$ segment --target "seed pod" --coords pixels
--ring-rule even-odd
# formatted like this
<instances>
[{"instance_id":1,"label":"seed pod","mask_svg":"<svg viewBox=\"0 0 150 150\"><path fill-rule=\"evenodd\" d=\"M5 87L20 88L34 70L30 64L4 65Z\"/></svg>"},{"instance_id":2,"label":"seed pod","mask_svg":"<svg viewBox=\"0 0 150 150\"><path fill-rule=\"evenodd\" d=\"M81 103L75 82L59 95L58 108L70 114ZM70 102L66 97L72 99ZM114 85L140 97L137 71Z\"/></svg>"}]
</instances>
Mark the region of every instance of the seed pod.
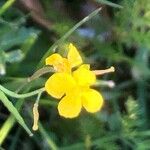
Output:
<instances>
[{"instance_id":1,"label":"seed pod","mask_svg":"<svg viewBox=\"0 0 150 150\"><path fill-rule=\"evenodd\" d=\"M34 121L33 119L34 123L33 121L33 127L31 128L35 131L38 130L38 122L39 118L38 105L39 104L35 103L33 109L33 117Z\"/></svg>"}]
</instances>

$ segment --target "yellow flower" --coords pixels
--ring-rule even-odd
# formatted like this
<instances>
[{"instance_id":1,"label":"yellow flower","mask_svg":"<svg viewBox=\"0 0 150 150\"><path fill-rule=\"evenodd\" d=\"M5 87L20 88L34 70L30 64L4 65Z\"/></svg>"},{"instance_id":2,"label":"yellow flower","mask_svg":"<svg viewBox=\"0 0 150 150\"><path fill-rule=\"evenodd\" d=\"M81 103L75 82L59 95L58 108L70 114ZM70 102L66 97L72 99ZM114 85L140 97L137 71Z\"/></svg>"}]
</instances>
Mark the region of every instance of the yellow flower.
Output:
<instances>
[{"instance_id":1,"label":"yellow flower","mask_svg":"<svg viewBox=\"0 0 150 150\"><path fill-rule=\"evenodd\" d=\"M98 70L94 71L90 71L90 65L86 64L82 64L82 59L79 53L75 47L71 44L70 43L67 58L64 58L57 53L54 54L46 58L46 65L52 65L54 68L56 72L47 80L45 84L45 88L48 94L58 99L61 99L58 105L58 111L60 115L66 118L73 118L78 116L81 111L82 107L84 107L87 111L92 113L96 112L100 110L103 104L103 98L101 94L97 91L93 89L90 88L91 85L95 84L96 80L96 74L102 74L115 71L114 70L113 66L112 68L100 71ZM76 70L72 72L72 68L78 66L79 66Z\"/></svg>"},{"instance_id":2,"label":"yellow flower","mask_svg":"<svg viewBox=\"0 0 150 150\"><path fill-rule=\"evenodd\" d=\"M53 66L55 71L58 72L62 72L71 73L71 70L72 68L82 64L82 59L78 51L74 45L70 43L69 45L69 49L68 53L67 58L63 58L60 54L56 53L52 55L47 58L46 59L46 65L51 65Z\"/></svg>"},{"instance_id":3,"label":"yellow flower","mask_svg":"<svg viewBox=\"0 0 150 150\"><path fill-rule=\"evenodd\" d=\"M52 96L56 98L62 98L59 103L58 106L58 110L60 115L66 118L73 118L78 116L81 110L82 106L89 112L93 113L98 111L102 107L103 101L103 99L101 95L98 91L95 90L90 88L90 86L94 84L96 82L96 78L94 73L93 72L89 70L89 65L81 65L77 70L72 73L72 75L67 73L56 73L51 76L47 81L45 85L45 88L48 93Z\"/></svg>"},{"instance_id":4,"label":"yellow flower","mask_svg":"<svg viewBox=\"0 0 150 150\"><path fill-rule=\"evenodd\" d=\"M96 78L94 73L93 72L89 70L89 65L82 65L75 71L73 73L72 77L75 83L73 87L68 90L66 90L65 96L61 99L58 105L58 110L60 115L66 118L73 118L78 116L81 110L82 106L89 112L94 113L100 110L103 104L103 99L101 95L98 91L95 90L90 88L90 86L94 84L96 82Z\"/></svg>"}]
</instances>

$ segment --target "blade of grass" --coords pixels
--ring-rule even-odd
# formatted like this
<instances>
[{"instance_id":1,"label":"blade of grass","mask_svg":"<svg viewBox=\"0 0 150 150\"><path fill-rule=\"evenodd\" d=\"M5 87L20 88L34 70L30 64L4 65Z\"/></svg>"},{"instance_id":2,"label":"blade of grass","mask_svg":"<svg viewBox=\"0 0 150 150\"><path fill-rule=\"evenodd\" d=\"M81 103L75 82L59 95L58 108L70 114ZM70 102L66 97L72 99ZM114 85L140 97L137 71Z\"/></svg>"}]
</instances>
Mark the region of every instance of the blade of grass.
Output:
<instances>
[{"instance_id":1,"label":"blade of grass","mask_svg":"<svg viewBox=\"0 0 150 150\"><path fill-rule=\"evenodd\" d=\"M8 149L10 150L14 150L17 149L18 145L17 147L18 142L21 132L21 128L18 128L14 136L13 137L12 143L10 145Z\"/></svg>"},{"instance_id":2,"label":"blade of grass","mask_svg":"<svg viewBox=\"0 0 150 150\"><path fill-rule=\"evenodd\" d=\"M39 123L39 129L42 135L46 140L50 149L53 150L57 150L58 149L56 145L47 133L43 126L41 126L43 125Z\"/></svg>"},{"instance_id":3,"label":"blade of grass","mask_svg":"<svg viewBox=\"0 0 150 150\"><path fill-rule=\"evenodd\" d=\"M113 7L122 9L123 7L123 6L113 3L107 0L94 0L99 3L100 3Z\"/></svg>"},{"instance_id":4,"label":"blade of grass","mask_svg":"<svg viewBox=\"0 0 150 150\"><path fill-rule=\"evenodd\" d=\"M3 125L1 126L0 133L0 144L1 146L7 137L9 133L13 127L15 125L16 121L15 117L11 114L10 115ZM20 99L22 100L18 100L15 105L15 106L18 111L20 111L21 108L25 100L26 99ZM25 91L23 92L28 92L30 90L31 86L29 86L23 90ZM20 86L16 91L20 92L19 91L21 90Z\"/></svg>"},{"instance_id":5,"label":"blade of grass","mask_svg":"<svg viewBox=\"0 0 150 150\"><path fill-rule=\"evenodd\" d=\"M9 132L12 128L14 125L16 121L15 117L11 114L2 126L0 130L0 145L2 145ZM24 101L23 100L21 101L17 101L16 105L15 106L19 112L19 110L20 110L22 105Z\"/></svg>"},{"instance_id":6,"label":"blade of grass","mask_svg":"<svg viewBox=\"0 0 150 150\"><path fill-rule=\"evenodd\" d=\"M54 50L62 43L71 35L74 31L84 23L91 19L92 18L100 12L101 8L99 8L97 9L90 14L84 18L74 26L63 36L50 47L46 53L45 53L40 62L38 65L38 67L42 67L41 66L43 63L46 57Z\"/></svg>"},{"instance_id":7,"label":"blade of grass","mask_svg":"<svg viewBox=\"0 0 150 150\"><path fill-rule=\"evenodd\" d=\"M8 1L4 3L4 4L0 9L0 16L11 7L16 0L8 0Z\"/></svg>"},{"instance_id":8,"label":"blade of grass","mask_svg":"<svg viewBox=\"0 0 150 150\"><path fill-rule=\"evenodd\" d=\"M8 99L2 91L0 91L0 99L5 106L13 115L17 120L20 125L25 129L30 136L32 136L33 135L29 128L28 128L23 119L17 110L14 106Z\"/></svg>"}]
</instances>

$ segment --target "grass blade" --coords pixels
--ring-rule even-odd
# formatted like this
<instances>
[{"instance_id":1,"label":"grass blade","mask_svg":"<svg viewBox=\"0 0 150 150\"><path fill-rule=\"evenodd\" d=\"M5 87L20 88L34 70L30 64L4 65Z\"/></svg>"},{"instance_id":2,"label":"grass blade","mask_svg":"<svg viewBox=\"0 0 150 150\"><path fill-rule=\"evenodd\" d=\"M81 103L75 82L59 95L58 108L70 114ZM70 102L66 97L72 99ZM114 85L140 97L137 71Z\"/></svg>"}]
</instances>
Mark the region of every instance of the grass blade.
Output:
<instances>
[{"instance_id":1,"label":"grass blade","mask_svg":"<svg viewBox=\"0 0 150 150\"><path fill-rule=\"evenodd\" d=\"M39 123L39 129L41 133L41 134L46 140L48 145L51 150L57 150L58 149L56 145L47 133L42 125L42 124Z\"/></svg>"},{"instance_id":2,"label":"grass blade","mask_svg":"<svg viewBox=\"0 0 150 150\"><path fill-rule=\"evenodd\" d=\"M118 8L122 9L120 8L123 8L123 6L113 3L107 0L95 0L96 2L104 4L112 7Z\"/></svg>"},{"instance_id":3,"label":"grass blade","mask_svg":"<svg viewBox=\"0 0 150 150\"><path fill-rule=\"evenodd\" d=\"M0 9L0 17L8 8L9 10L9 6L10 8L16 0L9 0L5 3L4 4Z\"/></svg>"},{"instance_id":4,"label":"grass blade","mask_svg":"<svg viewBox=\"0 0 150 150\"><path fill-rule=\"evenodd\" d=\"M16 121L15 117L11 114L7 119L3 125L1 126L0 131L0 145L2 145L4 141L8 135L8 134L14 125ZM24 101L23 100L19 100L19 102L18 100L15 106L17 109L19 111Z\"/></svg>"},{"instance_id":5,"label":"grass blade","mask_svg":"<svg viewBox=\"0 0 150 150\"><path fill-rule=\"evenodd\" d=\"M11 112L18 122L27 132L30 136L34 135L32 133L25 123L23 119L19 113L18 111L8 99L2 91L0 91L0 99L7 109Z\"/></svg>"},{"instance_id":6,"label":"grass blade","mask_svg":"<svg viewBox=\"0 0 150 150\"><path fill-rule=\"evenodd\" d=\"M43 63L45 59L50 53L51 52L56 49L59 45L65 41L74 31L84 23L91 19L92 18L100 12L101 8L99 8L97 9L90 14L84 18L74 26L63 36L50 47L41 60L38 66L38 67L42 67L41 66Z\"/></svg>"}]
</instances>

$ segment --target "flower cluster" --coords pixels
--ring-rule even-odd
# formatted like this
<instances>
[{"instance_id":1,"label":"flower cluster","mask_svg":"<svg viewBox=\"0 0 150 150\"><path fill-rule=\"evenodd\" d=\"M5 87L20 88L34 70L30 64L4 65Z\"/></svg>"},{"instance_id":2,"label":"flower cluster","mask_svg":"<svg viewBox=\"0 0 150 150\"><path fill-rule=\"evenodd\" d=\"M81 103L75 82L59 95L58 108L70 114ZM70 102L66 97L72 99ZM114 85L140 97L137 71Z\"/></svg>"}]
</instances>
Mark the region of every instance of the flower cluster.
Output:
<instances>
[{"instance_id":1,"label":"flower cluster","mask_svg":"<svg viewBox=\"0 0 150 150\"><path fill-rule=\"evenodd\" d=\"M55 73L46 81L45 85L45 89L49 95L50 94L53 97L57 99L61 99L58 105L58 110L60 115L66 118L73 118L78 116L81 111L81 108L84 107L87 111L92 113L96 112L100 110L102 106L104 101L102 95L97 91L91 88L92 85L95 84L96 80L96 76L95 72L90 70L90 65L88 64L83 64L83 61L78 51L74 45L73 44L69 44L69 48L67 56L67 58L62 57L60 54L56 53L53 54L47 58L46 59L46 65L50 65L54 67ZM72 71L74 67L78 68L74 71Z\"/></svg>"}]
</instances>

